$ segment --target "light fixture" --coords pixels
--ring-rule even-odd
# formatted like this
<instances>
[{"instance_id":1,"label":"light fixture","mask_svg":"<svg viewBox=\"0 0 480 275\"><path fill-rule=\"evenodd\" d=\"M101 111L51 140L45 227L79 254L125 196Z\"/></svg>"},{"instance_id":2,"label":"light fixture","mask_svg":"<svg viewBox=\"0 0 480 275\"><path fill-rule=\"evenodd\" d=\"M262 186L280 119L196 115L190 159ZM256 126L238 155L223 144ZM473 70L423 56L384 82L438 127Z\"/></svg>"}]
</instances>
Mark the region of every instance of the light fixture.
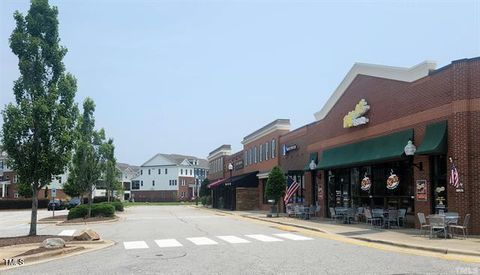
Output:
<instances>
[{"instance_id":1,"label":"light fixture","mask_svg":"<svg viewBox=\"0 0 480 275\"><path fill-rule=\"evenodd\" d=\"M410 165L411 165L419 169L419 171L423 171L423 162L415 163L413 161L416 150L416 146L413 144L412 140L409 140L404 148L404 152L407 157L408 157Z\"/></svg>"},{"instance_id":2,"label":"light fixture","mask_svg":"<svg viewBox=\"0 0 480 275\"><path fill-rule=\"evenodd\" d=\"M309 165L310 170L315 170L317 166L314 160L312 159Z\"/></svg>"},{"instance_id":3,"label":"light fixture","mask_svg":"<svg viewBox=\"0 0 480 275\"><path fill-rule=\"evenodd\" d=\"M228 166L228 170L230 171L234 170L232 169L234 168L232 163L229 163Z\"/></svg>"}]
</instances>

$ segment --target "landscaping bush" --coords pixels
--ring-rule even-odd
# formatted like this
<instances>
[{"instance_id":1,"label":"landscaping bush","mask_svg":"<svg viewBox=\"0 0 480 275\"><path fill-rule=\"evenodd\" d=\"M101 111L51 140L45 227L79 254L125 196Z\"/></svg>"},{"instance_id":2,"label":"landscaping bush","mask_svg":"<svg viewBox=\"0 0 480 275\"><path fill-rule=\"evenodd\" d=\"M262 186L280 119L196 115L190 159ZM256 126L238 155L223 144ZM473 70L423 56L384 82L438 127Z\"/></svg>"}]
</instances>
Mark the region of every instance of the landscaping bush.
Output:
<instances>
[{"instance_id":1,"label":"landscaping bush","mask_svg":"<svg viewBox=\"0 0 480 275\"><path fill-rule=\"evenodd\" d=\"M79 205L69 210L69 212L67 218L68 220L78 218L83 218L87 216L88 212L88 205L82 204L83 205ZM93 206L92 207L93 209Z\"/></svg>"},{"instance_id":2,"label":"landscaping bush","mask_svg":"<svg viewBox=\"0 0 480 275\"><path fill-rule=\"evenodd\" d=\"M100 203L103 204L108 204L114 206L116 212L117 211L123 212L124 211L124 207L123 203L118 201L113 201L115 202L109 202L111 203L106 202Z\"/></svg>"},{"instance_id":3,"label":"landscaping bush","mask_svg":"<svg viewBox=\"0 0 480 275\"><path fill-rule=\"evenodd\" d=\"M31 209L32 205L32 200L30 199L0 199L0 209ZM49 200L47 199L38 199L38 207L39 209L43 208L47 208L47 207Z\"/></svg>"},{"instance_id":4,"label":"landscaping bush","mask_svg":"<svg viewBox=\"0 0 480 275\"><path fill-rule=\"evenodd\" d=\"M212 200L211 196L204 196L199 199L201 199L201 203L205 206L210 205L212 204Z\"/></svg>"},{"instance_id":5,"label":"landscaping bush","mask_svg":"<svg viewBox=\"0 0 480 275\"><path fill-rule=\"evenodd\" d=\"M103 204L93 204L92 207L92 213L91 213L93 217L113 217L115 212L115 208L113 205L109 204L101 203Z\"/></svg>"}]
</instances>

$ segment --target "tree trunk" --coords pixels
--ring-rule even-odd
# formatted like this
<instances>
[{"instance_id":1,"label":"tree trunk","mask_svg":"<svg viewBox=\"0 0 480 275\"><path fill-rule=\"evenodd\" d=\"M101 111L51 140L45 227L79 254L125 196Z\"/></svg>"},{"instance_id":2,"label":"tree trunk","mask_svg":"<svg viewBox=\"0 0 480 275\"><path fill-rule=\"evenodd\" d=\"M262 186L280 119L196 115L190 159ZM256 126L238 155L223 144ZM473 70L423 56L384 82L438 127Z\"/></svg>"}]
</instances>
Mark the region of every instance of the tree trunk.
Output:
<instances>
[{"instance_id":1,"label":"tree trunk","mask_svg":"<svg viewBox=\"0 0 480 275\"><path fill-rule=\"evenodd\" d=\"M108 189L106 190L107 196L107 201L110 202L110 196L111 198L110 190Z\"/></svg>"},{"instance_id":2,"label":"tree trunk","mask_svg":"<svg viewBox=\"0 0 480 275\"><path fill-rule=\"evenodd\" d=\"M32 207L31 218L30 227L29 236L33 236L37 235L37 220L38 200L38 189L34 187L32 191L33 191L32 202Z\"/></svg>"},{"instance_id":3,"label":"tree trunk","mask_svg":"<svg viewBox=\"0 0 480 275\"><path fill-rule=\"evenodd\" d=\"M90 190L89 197L89 201L88 214L88 218L92 217L91 216L91 211L93 200L93 192L94 191Z\"/></svg>"}]
</instances>

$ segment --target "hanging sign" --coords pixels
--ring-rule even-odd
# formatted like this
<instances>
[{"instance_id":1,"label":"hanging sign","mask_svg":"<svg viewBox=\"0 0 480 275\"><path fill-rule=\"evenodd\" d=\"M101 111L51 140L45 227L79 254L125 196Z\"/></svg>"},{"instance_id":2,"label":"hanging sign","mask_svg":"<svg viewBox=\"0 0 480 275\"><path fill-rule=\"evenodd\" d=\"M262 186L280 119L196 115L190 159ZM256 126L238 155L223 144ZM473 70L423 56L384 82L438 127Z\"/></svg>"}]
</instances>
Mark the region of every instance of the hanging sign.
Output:
<instances>
[{"instance_id":1,"label":"hanging sign","mask_svg":"<svg viewBox=\"0 0 480 275\"><path fill-rule=\"evenodd\" d=\"M282 150L283 148L283 154L284 156L288 154L290 151L297 150L298 148L296 144L290 145L288 145L284 144Z\"/></svg>"},{"instance_id":2,"label":"hanging sign","mask_svg":"<svg viewBox=\"0 0 480 275\"><path fill-rule=\"evenodd\" d=\"M417 201L427 201L427 181L425 180L417 180L416 183L416 195Z\"/></svg>"},{"instance_id":3,"label":"hanging sign","mask_svg":"<svg viewBox=\"0 0 480 275\"><path fill-rule=\"evenodd\" d=\"M361 190L365 191L369 191L371 187L371 181L369 177L366 176L362 179L361 184Z\"/></svg>"},{"instance_id":4,"label":"hanging sign","mask_svg":"<svg viewBox=\"0 0 480 275\"><path fill-rule=\"evenodd\" d=\"M397 175L393 173L393 170L391 170L391 175L388 177L387 182L387 189L393 190L394 189L398 187L399 183L399 179Z\"/></svg>"},{"instance_id":5,"label":"hanging sign","mask_svg":"<svg viewBox=\"0 0 480 275\"><path fill-rule=\"evenodd\" d=\"M354 110L349 112L348 114L344 116L343 121L343 127L345 128L349 128L361 125L367 124L370 120L364 116L369 110L370 109L370 105L368 105L365 99L361 99L357 105L356 105Z\"/></svg>"}]
</instances>

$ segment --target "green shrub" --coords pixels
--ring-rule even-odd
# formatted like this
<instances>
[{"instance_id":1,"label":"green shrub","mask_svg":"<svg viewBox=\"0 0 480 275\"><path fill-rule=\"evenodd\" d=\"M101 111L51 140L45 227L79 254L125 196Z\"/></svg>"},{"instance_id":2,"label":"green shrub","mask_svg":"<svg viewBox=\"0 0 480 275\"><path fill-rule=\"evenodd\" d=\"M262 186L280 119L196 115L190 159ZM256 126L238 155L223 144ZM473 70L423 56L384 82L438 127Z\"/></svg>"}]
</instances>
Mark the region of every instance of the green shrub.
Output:
<instances>
[{"instance_id":1,"label":"green shrub","mask_svg":"<svg viewBox=\"0 0 480 275\"><path fill-rule=\"evenodd\" d=\"M123 212L124 210L124 206L122 202L116 201L114 201L109 203L107 202L103 202L100 204L105 204L114 206L116 212L117 211Z\"/></svg>"},{"instance_id":2,"label":"green shrub","mask_svg":"<svg viewBox=\"0 0 480 275\"><path fill-rule=\"evenodd\" d=\"M200 199L202 204L205 206L210 205L212 204L212 200L211 196L202 196Z\"/></svg>"},{"instance_id":3,"label":"green shrub","mask_svg":"<svg viewBox=\"0 0 480 275\"><path fill-rule=\"evenodd\" d=\"M106 203L103 203L99 204L93 204L92 207L91 213L93 217L113 217L115 212L115 208L113 205Z\"/></svg>"},{"instance_id":4,"label":"green shrub","mask_svg":"<svg viewBox=\"0 0 480 275\"><path fill-rule=\"evenodd\" d=\"M83 218L87 216L88 212L88 205L82 204L83 205L79 205L69 210L69 212L67 218L69 220L77 218ZM93 206L92 207L93 209Z\"/></svg>"}]
</instances>

